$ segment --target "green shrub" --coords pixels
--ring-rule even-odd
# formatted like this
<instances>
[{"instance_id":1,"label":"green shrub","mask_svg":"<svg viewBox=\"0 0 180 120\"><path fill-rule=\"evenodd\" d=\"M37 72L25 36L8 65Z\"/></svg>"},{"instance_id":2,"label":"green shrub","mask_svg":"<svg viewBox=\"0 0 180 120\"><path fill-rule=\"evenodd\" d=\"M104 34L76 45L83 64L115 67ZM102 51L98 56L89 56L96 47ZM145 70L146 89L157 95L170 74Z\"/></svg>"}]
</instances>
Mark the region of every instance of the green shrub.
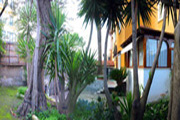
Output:
<instances>
[{"instance_id":1,"label":"green shrub","mask_svg":"<svg viewBox=\"0 0 180 120\"><path fill-rule=\"evenodd\" d=\"M40 120L67 120L66 115L62 114L59 114L59 113L56 109L50 108L48 110L41 112L35 112L35 114L39 119Z\"/></svg>"},{"instance_id":2,"label":"green shrub","mask_svg":"<svg viewBox=\"0 0 180 120\"><path fill-rule=\"evenodd\" d=\"M156 102L150 103L146 105L146 109L145 111L143 120L165 120L167 119L168 109L168 105L169 101L166 99L162 99ZM131 112L132 108L133 98L131 93L128 93L126 97L125 97L121 100L119 101L120 111L122 115L122 120L130 120L131 116ZM118 100L116 97L116 102L117 104Z\"/></svg>"},{"instance_id":3,"label":"green shrub","mask_svg":"<svg viewBox=\"0 0 180 120\"><path fill-rule=\"evenodd\" d=\"M167 119L168 111L168 103L169 103L168 99L161 99L160 101L152 103L146 105L146 109L144 115L144 120L165 120Z\"/></svg>"},{"instance_id":4,"label":"green shrub","mask_svg":"<svg viewBox=\"0 0 180 120\"><path fill-rule=\"evenodd\" d=\"M27 89L27 87L19 87L17 91L17 96L16 94L17 98L22 99L23 99Z\"/></svg>"},{"instance_id":5,"label":"green shrub","mask_svg":"<svg viewBox=\"0 0 180 120\"><path fill-rule=\"evenodd\" d=\"M123 97L123 99L119 101L121 103L119 104L121 109L120 110L120 111L122 115L122 119L125 120L130 120L131 116L131 112L132 108L133 98L131 92L130 92L125 96L127 97Z\"/></svg>"},{"instance_id":6,"label":"green shrub","mask_svg":"<svg viewBox=\"0 0 180 120\"><path fill-rule=\"evenodd\" d=\"M19 87L18 90L18 94L20 94L24 95L26 91L28 88L26 87Z\"/></svg>"},{"instance_id":7,"label":"green shrub","mask_svg":"<svg viewBox=\"0 0 180 120\"><path fill-rule=\"evenodd\" d=\"M96 103L92 102L88 102L87 100L83 100L82 99L78 100L78 101L75 108L74 113L71 115L70 116L71 119L76 120L87 120L92 111L95 109Z\"/></svg>"},{"instance_id":8,"label":"green shrub","mask_svg":"<svg viewBox=\"0 0 180 120\"><path fill-rule=\"evenodd\" d=\"M85 100L79 100L76 105L76 106L74 113L69 117L73 120L114 120L112 113L107 106L107 103L104 101L99 97L98 100L98 102L89 102Z\"/></svg>"},{"instance_id":9,"label":"green shrub","mask_svg":"<svg viewBox=\"0 0 180 120\"><path fill-rule=\"evenodd\" d=\"M113 113L113 111L109 109L107 103L104 101L99 97L98 99L98 103L96 104L95 108L89 116L90 117L86 120L114 120L114 117L112 113Z\"/></svg>"},{"instance_id":10,"label":"green shrub","mask_svg":"<svg viewBox=\"0 0 180 120\"><path fill-rule=\"evenodd\" d=\"M110 72L110 78L113 79L117 81L117 83L120 83L127 77L128 73L126 68L122 68L119 70L120 69L115 69Z\"/></svg>"}]
</instances>

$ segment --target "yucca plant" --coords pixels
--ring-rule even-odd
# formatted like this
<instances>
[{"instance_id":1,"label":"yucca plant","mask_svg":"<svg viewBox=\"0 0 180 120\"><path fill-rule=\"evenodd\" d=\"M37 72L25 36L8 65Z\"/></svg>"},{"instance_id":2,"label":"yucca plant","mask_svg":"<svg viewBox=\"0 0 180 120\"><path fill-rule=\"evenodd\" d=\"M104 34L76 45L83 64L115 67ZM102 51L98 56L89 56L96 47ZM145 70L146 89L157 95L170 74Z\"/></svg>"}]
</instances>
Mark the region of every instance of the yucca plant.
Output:
<instances>
[{"instance_id":1,"label":"yucca plant","mask_svg":"<svg viewBox=\"0 0 180 120\"><path fill-rule=\"evenodd\" d=\"M31 63L34 51L35 45L35 41L33 37L32 37L33 32L35 32L36 28L36 18L36 9L35 4L30 4L32 3L28 2L19 10L19 17L16 22L17 27L18 29L19 35L18 33L17 47L16 51L19 56L26 62L27 80L27 85L29 85L30 80Z\"/></svg>"},{"instance_id":2,"label":"yucca plant","mask_svg":"<svg viewBox=\"0 0 180 120\"><path fill-rule=\"evenodd\" d=\"M127 68L122 68L119 70L120 69L115 69L110 72L110 78L114 79L115 81L116 79L117 84L120 85L122 84L123 80L127 77L128 73L126 69Z\"/></svg>"},{"instance_id":3,"label":"yucca plant","mask_svg":"<svg viewBox=\"0 0 180 120\"><path fill-rule=\"evenodd\" d=\"M4 50L5 44L5 43L2 39L2 34L3 24L1 20L0 23L0 56L5 53L5 48Z\"/></svg>"},{"instance_id":4,"label":"yucca plant","mask_svg":"<svg viewBox=\"0 0 180 120\"><path fill-rule=\"evenodd\" d=\"M65 34L66 32L64 29L65 16L62 12L60 8L56 5L55 12L55 13L50 16L50 18L52 25L49 26L51 31L50 32L50 37L48 37L48 41L44 51L44 58L46 58L46 68L47 74L49 74L51 80L55 80L55 90L57 90L57 95L60 102L58 104L56 101L57 109L62 113L71 113L74 109L77 99L80 94L84 89L87 85L94 81L95 75L94 77L94 73L96 70L96 63L94 58L95 54L90 52L85 52L81 49L78 48L81 48L84 44L84 43L80 37L76 34L68 34L70 33ZM68 89L69 91L67 97L65 97L66 86L65 82L68 82ZM46 37L47 37L45 33L43 33ZM56 96L56 100L57 102L57 98Z\"/></svg>"},{"instance_id":5,"label":"yucca plant","mask_svg":"<svg viewBox=\"0 0 180 120\"><path fill-rule=\"evenodd\" d=\"M130 92L128 93L127 93L126 97L123 97L122 100L119 101L120 109L121 113L123 117L121 118L124 120L130 120L131 118L131 112L132 108L133 98L131 92Z\"/></svg>"}]
</instances>

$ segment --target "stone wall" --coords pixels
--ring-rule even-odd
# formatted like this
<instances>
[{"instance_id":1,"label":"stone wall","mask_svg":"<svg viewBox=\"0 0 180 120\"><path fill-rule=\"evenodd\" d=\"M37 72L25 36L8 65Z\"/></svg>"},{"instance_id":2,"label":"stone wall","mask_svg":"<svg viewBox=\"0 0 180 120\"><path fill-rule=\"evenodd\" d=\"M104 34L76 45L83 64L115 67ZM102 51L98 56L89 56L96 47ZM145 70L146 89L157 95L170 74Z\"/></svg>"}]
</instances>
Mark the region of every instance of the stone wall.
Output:
<instances>
[{"instance_id":1,"label":"stone wall","mask_svg":"<svg viewBox=\"0 0 180 120\"><path fill-rule=\"evenodd\" d=\"M5 48L6 51L5 54L1 55L0 58L0 85L5 86L17 86L24 85L24 82L22 81L25 81L24 76L24 71L23 66L25 66L25 64L23 60L21 59L20 58L16 51L16 43L8 43L7 41Z\"/></svg>"},{"instance_id":2,"label":"stone wall","mask_svg":"<svg viewBox=\"0 0 180 120\"><path fill-rule=\"evenodd\" d=\"M0 68L0 85L3 86L20 86L25 84L24 71L23 66L7 66L1 65Z\"/></svg>"}]
</instances>

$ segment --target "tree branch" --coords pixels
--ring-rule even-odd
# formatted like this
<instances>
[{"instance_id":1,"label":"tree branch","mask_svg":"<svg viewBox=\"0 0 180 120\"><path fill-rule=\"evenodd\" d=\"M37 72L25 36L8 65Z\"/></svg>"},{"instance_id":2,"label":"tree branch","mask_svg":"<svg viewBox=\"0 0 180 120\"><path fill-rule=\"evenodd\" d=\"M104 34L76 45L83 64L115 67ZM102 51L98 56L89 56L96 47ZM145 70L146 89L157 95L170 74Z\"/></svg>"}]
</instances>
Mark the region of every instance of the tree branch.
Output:
<instances>
[{"instance_id":1,"label":"tree branch","mask_svg":"<svg viewBox=\"0 0 180 120\"><path fill-rule=\"evenodd\" d=\"M0 17L1 17L4 11L8 4L8 0L6 0L3 6L3 8L0 13Z\"/></svg>"},{"instance_id":2,"label":"tree branch","mask_svg":"<svg viewBox=\"0 0 180 120\"><path fill-rule=\"evenodd\" d=\"M141 101L141 108L143 109L140 109L144 112L145 111L145 107L147 100L150 89L153 79L153 78L155 71L159 56L162 44L165 31L166 23L166 17L167 11L167 7L165 7L165 9L163 19L163 24L161 33L160 38L160 40L158 46L157 52L152 66L150 71L149 78L148 80L144 91L143 94Z\"/></svg>"}]
</instances>

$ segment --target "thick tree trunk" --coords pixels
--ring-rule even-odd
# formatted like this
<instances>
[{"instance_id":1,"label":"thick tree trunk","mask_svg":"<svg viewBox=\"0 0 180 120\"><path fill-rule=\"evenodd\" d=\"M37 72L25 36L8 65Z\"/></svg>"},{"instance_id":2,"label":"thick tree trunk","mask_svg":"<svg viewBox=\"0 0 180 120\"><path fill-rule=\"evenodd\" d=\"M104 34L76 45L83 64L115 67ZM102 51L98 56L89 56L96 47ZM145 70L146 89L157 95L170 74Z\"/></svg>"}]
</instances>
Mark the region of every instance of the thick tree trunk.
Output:
<instances>
[{"instance_id":1,"label":"thick tree trunk","mask_svg":"<svg viewBox=\"0 0 180 120\"><path fill-rule=\"evenodd\" d=\"M36 45L33 58L32 66L31 70L30 83L29 87L25 95L24 101L23 102L19 107L17 111L20 115L24 116L28 113L31 108L33 112L34 111L36 110L39 111L44 110L47 108L46 99L45 95L43 91L42 81L42 77L41 75L43 67L43 60L41 56L42 56L43 50L44 48L40 46L43 45L44 45L46 41L46 37L40 32L42 31L46 33L48 36L48 30L47 26L51 23L49 18L49 14L51 14L51 9L50 0L37 0L37 36Z\"/></svg>"},{"instance_id":2,"label":"thick tree trunk","mask_svg":"<svg viewBox=\"0 0 180 120\"><path fill-rule=\"evenodd\" d=\"M175 75L173 74L176 74L176 77L179 71L177 71L173 71L175 70L174 66L178 64L177 62L180 62L176 60L180 60L179 59L178 57L179 55L178 51L179 47L177 46L175 46L174 49L174 51L176 50L177 52L176 53L174 52L174 59L175 57L176 55L176 59L175 58L174 60L173 64L174 63L172 73L171 88L170 99L168 109L168 118L166 119L171 120L172 120L176 117L179 115L177 115L173 117L172 115L175 113L177 113L177 109L175 110L173 110L174 104L176 104L178 100L177 101L176 95L179 95L174 91L178 91L173 89L178 89L177 86L174 86L175 83L178 82L178 78L175 78L174 77ZM175 34L174 32L175 40L175 45L178 44L180 44L179 41L180 39L178 37L180 30L179 32L179 28L180 24L179 26L180 18L180 13L179 11L179 16L178 20L179 19L178 22L179 20L178 24L176 23L174 24L175 28ZM174 6L174 11L175 9L176 10L175 4L173 4ZM177 14L176 11L173 12L175 13L173 14ZM179 68L177 68L177 66L176 66L176 70L178 69L179 70ZM176 102L173 104L173 103L175 100ZM176 0L173 1L176 2ZM179 6L180 8L180 3ZM173 20L176 21L177 21L177 20ZM176 81L174 80L176 79ZM179 107L178 105L177 107ZM176 61L176 64L175 63Z\"/></svg>"},{"instance_id":3,"label":"thick tree trunk","mask_svg":"<svg viewBox=\"0 0 180 120\"><path fill-rule=\"evenodd\" d=\"M88 51L89 50L92 38L93 28L93 20L91 20L91 24L90 33L89 39L86 51Z\"/></svg>"},{"instance_id":4,"label":"thick tree trunk","mask_svg":"<svg viewBox=\"0 0 180 120\"><path fill-rule=\"evenodd\" d=\"M171 119L169 120L179 120L180 118L180 101L179 103L180 97L180 90L179 92L180 84L180 61L179 63L180 59L180 34L179 36L180 30L180 23L179 21L175 29L175 39L174 54L174 58L173 73L174 71L173 76L173 82L172 80L173 87L172 96L171 101L172 99L171 113L170 113L171 115Z\"/></svg>"},{"instance_id":5,"label":"thick tree trunk","mask_svg":"<svg viewBox=\"0 0 180 120\"><path fill-rule=\"evenodd\" d=\"M98 74L102 74L102 53L101 40L101 26L100 24L97 28L97 32L98 42Z\"/></svg>"},{"instance_id":6,"label":"thick tree trunk","mask_svg":"<svg viewBox=\"0 0 180 120\"><path fill-rule=\"evenodd\" d=\"M158 60L160 54L161 48L163 41L165 30L166 25L166 21L167 7L165 7L163 19L163 24L162 28L159 42L157 51L155 57L153 64L150 71L149 78L148 80L145 88L143 94L141 101L141 119L143 119L143 117L145 109L148 96L150 89L153 79L154 75Z\"/></svg>"},{"instance_id":7,"label":"thick tree trunk","mask_svg":"<svg viewBox=\"0 0 180 120\"><path fill-rule=\"evenodd\" d=\"M121 119L121 115L119 111L117 110L116 106L113 105L113 102L108 88L107 81L107 70L106 72L107 68L107 49L108 37L111 26L111 23L109 23L107 30L105 41L104 56L104 85L105 97L106 95L108 105L110 109L114 111L113 113L114 115L115 120L120 120Z\"/></svg>"},{"instance_id":8,"label":"thick tree trunk","mask_svg":"<svg viewBox=\"0 0 180 120\"><path fill-rule=\"evenodd\" d=\"M132 0L131 3L131 8L132 12L131 10L132 16L132 35L133 51L133 84L134 82L133 87L133 96L134 98L132 106L131 119L132 120L141 120L139 119L140 105L140 96L139 89L138 76L138 72L137 57L137 44L136 40L137 36L137 27L136 29L137 23L137 6L138 8L137 3L135 6L135 0Z\"/></svg>"},{"instance_id":9,"label":"thick tree trunk","mask_svg":"<svg viewBox=\"0 0 180 120\"><path fill-rule=\"evenodd\" d=\"M170 97L168 107L168 113L167 120L171 120L172 104L173 98L173 75L174 73L172 69L171 71L172 75L170 83Z\"/></svg>"}]
</instances>

